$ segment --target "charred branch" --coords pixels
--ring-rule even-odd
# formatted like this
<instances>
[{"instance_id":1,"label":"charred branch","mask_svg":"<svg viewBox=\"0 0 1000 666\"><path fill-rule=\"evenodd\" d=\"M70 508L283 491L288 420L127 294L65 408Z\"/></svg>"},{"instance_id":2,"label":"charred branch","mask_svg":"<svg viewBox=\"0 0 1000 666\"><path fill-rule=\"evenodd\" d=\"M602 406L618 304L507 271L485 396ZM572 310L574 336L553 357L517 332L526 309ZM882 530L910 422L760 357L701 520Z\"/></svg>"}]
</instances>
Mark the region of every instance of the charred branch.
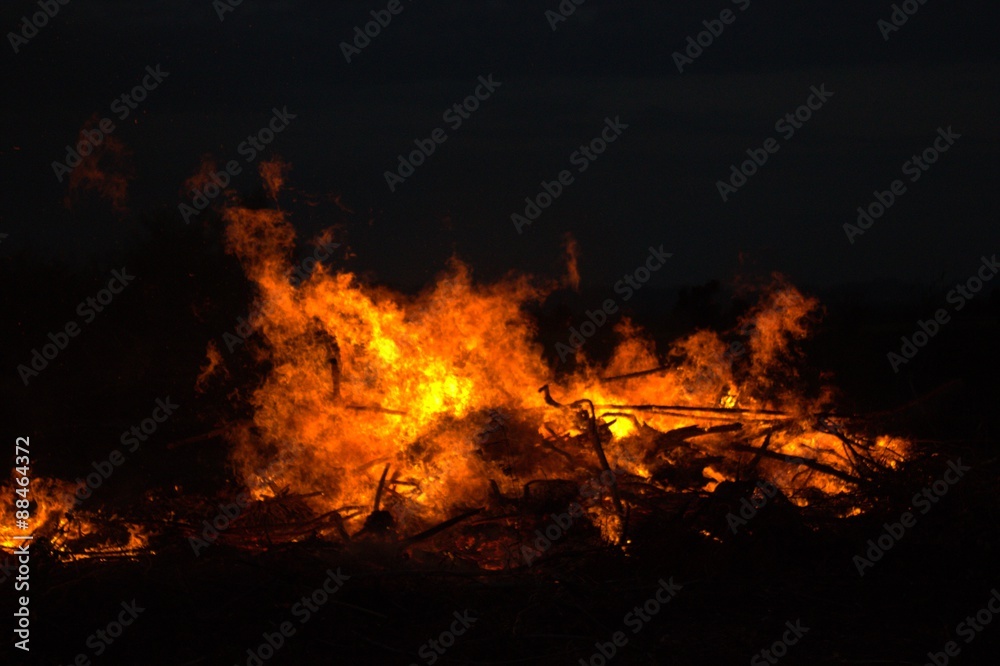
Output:
<instances>
[{"instance_id":1,"label":"charred branch","mask_svg":"<svg viewBox=\"0 0 1000 666\"><path fill-rule=\"evenodd\" d=\"M822 473L830 475L853 484L860 484L863 479L837 469L831 466L814 460L772 451L746 444L733 444L729 448L734 451L754 453L767 458L784 462L804 465Z\"/></svg>"}]
</instances>

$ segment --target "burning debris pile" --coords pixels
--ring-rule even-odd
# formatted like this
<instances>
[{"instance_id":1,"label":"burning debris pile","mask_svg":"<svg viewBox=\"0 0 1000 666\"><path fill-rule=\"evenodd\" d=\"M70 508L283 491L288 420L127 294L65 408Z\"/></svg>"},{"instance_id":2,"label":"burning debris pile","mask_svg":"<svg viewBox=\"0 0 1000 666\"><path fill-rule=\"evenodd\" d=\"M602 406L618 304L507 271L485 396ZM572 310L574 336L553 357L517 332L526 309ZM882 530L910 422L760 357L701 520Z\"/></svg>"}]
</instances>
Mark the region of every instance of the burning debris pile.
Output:
<instances>
[{"instance_id":1,"label":"burning debris pile","mask_svg":"<svg viewBox=\"0 0 1000 666\"><path fill-rule=\"evenodd\" d=\"M259 335L247 346L263 378L247 397L253 418L223 428L232 446L232 463L247 495L221 519L196 527L205 507L174 508L168 521L203 547L215 541L253 549L315 537L346 544L380 542L411 554L465 558L486 569L512 569L538 560L572 527L573 541L629 549L633 532L666 514L707 539L721 540L740 529L753 530L742 507L781 503L805 524L810 516L845 517L866 511L863 488L906 458L908 442L873 432L862 419L836 413L828 387L807 395L796 372L795 344L807 336L819 304L779 280L738 325L748 338L739 354L731 354L725 335L701 330L663 350L627 319L616 325L617 344L606 364L593 363L578 349L574 372L555 374L547 364L525 305L540 301L560 285L514 276L492 285L474 284L468 267L455 259L436 283L414 298L362 283L357 276L318 265L306 279L289 279L295 231L281 209L226 208L228 250L238 257L262 304L252 322ZM82 511L70 512L53 496L37 500L54 518L34 521L67 551L73 524L82 536ZM211 347L199 388L228 380L218 351ZM111 547L126 555L142 545L143 534L131 533ZM267 168L268 192L277 195L283 170ZM4 534L2 546L11 547L14 534ZM144 534L161 529L148 521Z\"/></svg>"},{"instance_id":2,"label":"burning debris pile","mask_svg":"<svg viewBox=\"0 0 1000 666\"><path fill-rule=\"evenodd\" d=\"M805 337L819 304L780 282L740 324L750 334L745 355L728 354L723 337L700 330L663 353L628 320L617 326L618 343L606 365L592 364L578 351L577 371L557 378L545 362L534 325L523 307L557 288L516 276L492 285L475 285L468 267L455 259L435 284L415 298L362 284L354 274L317 268L308 279L295 285L287 278L295 231L280 210L231 207L225 213L228 243L266 304L255 323L261 335L254 351L267 373L252 395L253 421L231 429L236 466L254 497L262 500L291 487L329 526L309 530L337 540L380 538L404 545L427 541L491 567L511 567L525 559L522 544L545 516L577 514L573 521L593 525L603 542L626 546L630 527L682 497L689 512L713 495L752 490L754 481L765 480L791 505L849 515L863 511L854 490L904 459L906 442L868 433L859 420L833 413L828 389L804 399L792 360L795 342Z\"/></svg>"}]
</instances>

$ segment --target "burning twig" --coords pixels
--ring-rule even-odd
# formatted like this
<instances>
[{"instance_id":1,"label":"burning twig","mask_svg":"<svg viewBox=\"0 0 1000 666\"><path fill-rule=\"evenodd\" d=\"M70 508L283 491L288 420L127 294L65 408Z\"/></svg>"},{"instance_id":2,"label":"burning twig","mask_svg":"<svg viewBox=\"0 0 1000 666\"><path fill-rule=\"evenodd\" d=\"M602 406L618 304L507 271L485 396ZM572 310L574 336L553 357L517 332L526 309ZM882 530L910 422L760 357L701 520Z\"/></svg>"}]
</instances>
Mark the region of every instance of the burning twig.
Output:
<instances>
[{"instance_id":1,"label":"burning twig","mask_svg":"<svg viewBox=\"0 0 1000 666\"><path fill-rule=\"evenodd\" d=\"M670 458L674 456L672 452L678 449L685 449L691 453L703 455L710 453L701 447L696 446L689 440L700 436L738 431L744 427L742 423L731 423L723 425L706 427L695 425L681 427L659 434L654 441L654 449L645 453L645 459L650 460L655 454L666 455ZM655 432L661 432L653 428L648 428Z\"/></svg>"},{"instance_id":2,"label":"burning twig","mask_svg":"<svg viewBox=\"0 0 1000 666\"><path fill-rule=\"evenodd\" d=\"M541 445L557 453L567 460L571 465L575 463L575 459L571 454L555 445L552 440L560 440L566 439L564 437L559 435L546 425L545 428L552 438L553 439L544 438L540 441Z\"/></svg>"},{"instance_id":3,"label":"burning twig","mask_svg":"<svg viewBox=\"0 0 1000 666\"><path fill-rule=\"evenodd\" d=\"M725 414L736 414L756 416L791 416L787 412L779 410L741 408L685 406L673 405L631 405L599 404L594 406L601 409L649 411L660 413L666 410L684 412L703 412Z\"/></svg>"},{"instance_id":4,"label":"burning twig","mask_svg":"<svg viewBox=\"0 0 1000 666\"><path fill-rule=\"evenodd\" d=\"M756 453L751 461L750 467L753 471L758 466L761 459L770 446L772 436L774 432L773 428L767 431L763 442L757 453Z\"/></svg>"},{"instance_id":5,"label":"burning twig","mask_svg":"<svg viewBox=\"0 0 1000 666\"><path fill-rule=\"evenodd\" d=\"M387 414L398 415L406 415L408 412L389 409L382 407L379 405L359 405L353 404L351 405L345 405L346 410L347 409L358 411L369 411Z\"/></svg>"},{"instance_id":6,"label":"burning twig","mask_svg":"<svg viewBox=\"0 0 1000 666\"><path fill-rule=\"evenodd\" d=\"M206 433L185 438L171 443L165 447L170 450L183 446L215 438L224 435L228 430L227 428L223 427L214 429Z\"/></svg>"},{"instance_id":7,"label":"burning twig","mask_svg":"<svg viewBox=\"0 0 1000 666\"><path fill-rule=\"evenodd\" d=\"M730 446L731 450L743 452L756 453L761 456L786 462L802 464L813 469L835 477L853 484L860 484L862 479L853 475L841 471L833 467L814 460L772 451L746 444L734 444Z\"/></svg>"},{"instance_id":8,"label":"burning twig","mask_svg":"<svg viewBox=\"0 0 1000 666\"><path fill-rule=\"evenodd\" d=\"M570 408L585 404L589 407L588 420L589 429L597 456L601 466L602 470L611 474L611 491L613 503L616 511L622 521L621 541L624 542L625 536L624 526L626 519L614 475L611 469L602 446L596 424L596 413L594 403L588 399L582 399L571 403ZM540 388L538 392L543 392L546 403L557 407L566 408L551 397L547 383Z\"/></svg>"},{"instance_id":9,"label":"burning twig","mask_svg":"<svg viewBox=\"0 0 1000 666\"><path fill-rule=\"evenodd\" d=\"M864 476L871 477L883 467L869 454L865 445L852 439L835 427L824 422L817 424L817 429L837 437L843 444L853 468Z\"/></svg>"},{"instance_id":10,"label":"burning twig","mask_svg":"<svg viewBox=\"0 0 1000 666\"><path fill-rule=\"evenodd\" d=\"M466 512L443 522L429 529L407 538L402 541L403 546L410 545L435 535L447 529L456 524L481 513L484 508L478 508Z\"/></svg>"},{"instance_id":11,"label":"burning twig","mask_svg":"<svg viewBox=\"0 0 1000 666\"><path fill-rule=\"evenodd\" d=\"M373 512L378 512L380 508L380 502L386 479L390 466L389 464L386 464L380 479L375 496Z\"/></svg>"},{"instance_id":12,"label":"burning twig","mask_svg":"<svg viewBox=\"0 0 1000 666\"><path fill-rule=\"evenodd\" d=\"M607 383L626 380L650 375L662 371L671 369L672 366L665 365L655 368L609 377L598 378L601 383Z\"/></svg>"}]
</instances>

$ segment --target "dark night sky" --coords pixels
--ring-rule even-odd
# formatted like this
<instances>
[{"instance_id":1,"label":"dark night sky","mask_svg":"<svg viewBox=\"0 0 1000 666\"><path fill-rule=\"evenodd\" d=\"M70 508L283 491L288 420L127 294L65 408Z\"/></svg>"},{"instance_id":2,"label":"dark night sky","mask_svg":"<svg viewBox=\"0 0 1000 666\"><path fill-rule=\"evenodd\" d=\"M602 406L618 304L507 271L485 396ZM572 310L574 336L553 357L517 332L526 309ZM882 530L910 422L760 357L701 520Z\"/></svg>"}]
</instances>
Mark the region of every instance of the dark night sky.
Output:
<instances>
[{"instance_id":1,"label":"dark night sky","mask_svg":"<svg viewBox=\"0 0 1000 666\"><path fill-rule=\"evenodd\" d=\"M270 634L318 567L343 565L357 579L282 657L298 663L401 663L453 608L483 609L481 629L446 659L458 664L467 648L497 663L552 663L608 642L618 611L640 601L645 577L675 575L691 587L631 648L635 660L665 653L668 663L736 663L710 655L786 644L769 627L792 617L817 627L787 663L899 663L948 644L952 624L981 606L996 578L996 476L1000 359L1000 279L992 280L962 313L943 294L1000 252L998 0L697 0L4 0L0 6L2 106L0 238L0 383L10 440L30 434L33 482L95 476L162 398L180 406L166 421L77 515L100 530L77 540L82 547L136 525L151 538L148 557L108 551L88 562L66 560L41 530L32 611L37 651L70 657L132 591L151 610L105 663L231 663ZM372 283L414 294L459 256L487 283L516 269L552 285L565 274L564 243L570 233L580 248L580 289L558 288L523 306L557 399L570 409L538 440L528 394L496 401L511 436L458 449L451 443L486 416L483 399L468 400L398 447L406 460L373 488L375 508L359 533L326 543L337 513L308 514L311 495L329 493L322 475L288 474L274 500L256 503L234 538L197 562L180 552L206 512L238 495L245 439L277 464L329 465L361 478L384 460L359 465L298 439L298 425L275 439L276 394L255 389L281 384L293 408L323 400L313 376L327 351L331 404L342 400L339 328L289 317L279 334L301 333L300 362L251 332L260 296L223 245L218 209L186 226L177 208L206 154L244 167L232 185L247 205L265 205L256 171L237 151L242 141L268 124L275 106L297 116L264 153L290 162L290 191L279 201L299 231L299 257L312 250L305 243L331 224L344 249L328 263ZM531 573L499 558L550 517L594 458L572 458L584 443L566 424L589 422L600 458L609 420L647 413L642 406L580 411L583 402L618 393L564 379L601 377L627 317L657 341L657 365L671 368L664 402L703 408L725 403L704 389L732 376L740 407L777 407L789 411L727 415L697 411L699 425L619 441L617 451L648 441L642 477L629 475L614 503L627 505L627 558L595 541L615 516L580 525ZM111 135L131 152L126 214L90 194L74 200L52 170L90 118L115 117L112 103L157 66L170 74ZM775 448L815 449L814 429L842 438L856 494L782 496L744 533L727 535L722 512L759 495L752 483L784 458ZM440 485L433 455L460 451L493 487L479 511L472 493L451 495L455 519L404 539L417 517L387 521L391 484ZM773 356L756 343L785 335L763 317L757 329L737 326L754 302L744 285L759 286L775 271L823 304L822 318L801 318L811 335ZM941 471L962 457L974 471L862 582L849 556L894 533L917 488L937 490ZM576 181L521 235L509 218L567 168ZM852 245L842 226L899 178L908 190ZM727 203L716 183L773 137L781 146ZM392 193L383 174L440 127L449 137ZM404 9L348 64L339 45L393 1ZM681 74L672 57L725 9L737 17ZM629 126L585 172L577 174L569 156L601 133L608 116ZM673 254L632 302L612 286L646 262L651 245ZM387 380L364 370L365 399L319 411L340 425L350 410L379 411ZM962 136L914 183L902 165L937 139L939 127ZM457 130L441 114L474 92L482 75L502 84ZM7 37L40 3L67 3L15 54ZM813 86L834 93L790 139L774 123L805 103ZM512 358L485 367L498 375L494 396L539 371ZM864 452L875 434L909 439L913 453L890 473L882 445ZM500 347L461 348L433 365L461 371ZM664 345L700 329L718 330L726 351L712 361L713 344ZM992 628L961 663L994 663L1000 628ZM893 3L919 8L886 42L876 23L893 14ZM708 462L737 481L693 493ZM779 478L813 478L822 465L783 469ZM582 2L554 31L544 14ZM752 462L741 454L767 422L770 426ZM134 286L111 293L114 270L134 275ZM594 327L579 355L563 358L568 348ZM88 317L79 308L96 297L106 307ZM614 313L601 323L593 314L610 299ZM475 576L475 561L490 562L489 579ZM496 339L519 341L521 322ZM271 543L270 523L291 516ZM241 2L221 20L214 5Z\"/></svg>"},{"instance_id":2,"label":"dark night sky","mask_svg":"<svg viewBox=\"0 0 1000 666\"><path fill-rule=\"evenodd\" d=\"M932 284L973 273L981 255L1000 251L997 224L997 4L929 1L886 43L875 23L891 14L890 3L752 3L743 13L729 0L692 3L587 1L553 32L543 14L559 3L402 1L404 10L348 65L338 46L384 2L245 1L221 22L210 0L138 2L72 0L16 56L4 39L5 139L0 147L5 197L0 231L9 234L0 252L71 263L140 250L145 234L136 213L176 210L179 188L206 153L233 160L239 142L266 123L275 105L298 115L272 148L293 165L292 184L313 192L335 192L362 214L347 232L360 265L391 284L419 284L438 271L452 252L468 260L486 280L513 268L554 275L564 232L571 231L581 246L584 281L603 286L639 265L651 244L675 253L668 271L655 278L662 286L731 277L737 271L784 272L797 284L824 285L891 280ZM110 115L109 102L138 83L146 66L160 64L170 75L114 134L134 152L135 179L129 190L130 215L120 220L98 205L83 218L62 208L67 186L58 184L51 168L91 114ZM934 141L937 128L950 126L963 137L866 234L850 244L841 226L900 174L902 163ZM491 74L503 85L393 195L382 175L413 142L444 126L441 112L474 91L477 76ZM569 164L569 154L598 134L606 116L619 116L630 128L521 236L509 217ZM725 204L714 184L775 132L774 121L804 102L811 86L824 84L835 95ZM681 75L670 56L725 8L735 9L737 20ZM10 2L0 14L5 34L36 8L34 2ZM256 178L245 168L235 187L250 192ZM298 226L306 235L320 228L316 219Z\"/></svg>"}]
</instances>

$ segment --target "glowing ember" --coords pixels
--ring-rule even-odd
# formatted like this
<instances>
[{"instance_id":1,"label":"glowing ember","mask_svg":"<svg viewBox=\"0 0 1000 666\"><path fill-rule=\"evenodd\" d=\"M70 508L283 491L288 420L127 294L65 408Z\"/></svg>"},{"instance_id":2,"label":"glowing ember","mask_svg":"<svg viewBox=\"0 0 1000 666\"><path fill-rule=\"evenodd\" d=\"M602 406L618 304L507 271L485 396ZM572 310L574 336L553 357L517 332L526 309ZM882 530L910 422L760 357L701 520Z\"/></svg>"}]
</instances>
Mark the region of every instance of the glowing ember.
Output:
<instances>
[{"instance_id":1,"label":"glowing ember","mask_svg":"<svg viewBox=\"0 0 1000 666\"><path fill-rule=\"evenodd\" d=\"M39 548L44 542L55 555L67 560L129 556L149 551L149 534L147 529L115 517L101 518L94 515L71 512L71 495L77 490L73 484L43 477L32 479L30 496L32 504L28 530L15 529L13 506L0 506L0 549L13 550L22 543L16 537L32 535L31 548ZM8 484L0 489L7 497L13 496L14 484Z\"/></svg>"}]
</instances>

